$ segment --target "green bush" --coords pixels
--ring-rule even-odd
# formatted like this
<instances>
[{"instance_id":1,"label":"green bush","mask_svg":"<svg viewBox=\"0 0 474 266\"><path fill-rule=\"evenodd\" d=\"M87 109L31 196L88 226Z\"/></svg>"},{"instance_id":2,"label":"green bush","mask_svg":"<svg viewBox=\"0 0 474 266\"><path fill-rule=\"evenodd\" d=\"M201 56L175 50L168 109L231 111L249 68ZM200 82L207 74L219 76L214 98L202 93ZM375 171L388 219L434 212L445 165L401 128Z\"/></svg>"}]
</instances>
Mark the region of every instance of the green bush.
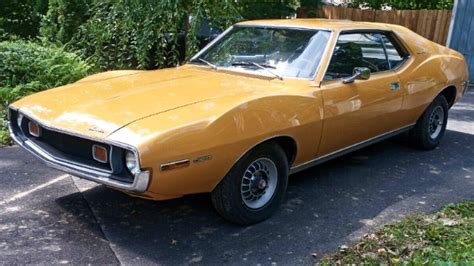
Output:
<instances>
[{"instance_id":1,"label":"green bush","mask_svg":"<svg viewBox=\"0 0 474 266\"><path fill-rule=\"evenodd\" d=\"M64 44L70 41L73 36L81 25L86 22L89 17L89 11L92 4L93 0L49 0L48 10L46 15L42 17L41 23L40 34L42 38L54 43Z\"/></svg>"},{"instance_id":2,"label":"green bush","mask_svg":"<svg viewBox=\"0 0 474 266\"><path fill-rule=\"evenodd\" d=\"M21 41L13 42L0 42L0 83L0 110L1 114L0 123L0 144L6 144L9 140L5 130L5 111L7 106L12 102L26 95L46 89L62 85L76 81L85 76L90 72L91 68L88 64L72 53L66 52L61 48L53 47L45 47L31 42Z\"/></svg>"},{"instance_id":3,"label":"green bush","mask_svg":"<svg viewBox=\"0 0 474 266\"><path fill-rule=\"evenodd\" d=\"M0 40L10 40L12 36L17 36L23 38L33 38L37 36L41 18L46 12L48 4L48 0L0 0Z\"/></svg>"},{"instance_id":4,"label":"green bush","mask_svg":"<svg viewBox=\"0 0 474 266\"><path fill-rule=\"evenodd\" d=\"M297 9L300 5L301 1L297 0L239 0L237 4L241 14L244 18L249 20L258 19L277 19L289 17L295 15ZM306 0L304 4L307 4L307 2L320 2L318 1L314 1Z\"/></svg>"},{"instance_id":5,"label":"green bush","mask_svg":"<svg viewBox=\"0 0 474 266\"><path fill-rule=\"evenodd\" d=\"M202 20L207 18L213 27L223 29L230 25L239 15L232 0L149 0L145 1L125 0L111 0L98 2L90 11L91 16L89 20L79 28L77 33L66 47L76 52L83 58L90 58L98 68L103 70L112 69L127 69L131 68L150 69L175 65L179 63L178 39L180 34L186 41L185 45L188 56L197 50L197 42L196 33ZM190 15L193 19L189 20Z\"/></svg>"}]
</instances>

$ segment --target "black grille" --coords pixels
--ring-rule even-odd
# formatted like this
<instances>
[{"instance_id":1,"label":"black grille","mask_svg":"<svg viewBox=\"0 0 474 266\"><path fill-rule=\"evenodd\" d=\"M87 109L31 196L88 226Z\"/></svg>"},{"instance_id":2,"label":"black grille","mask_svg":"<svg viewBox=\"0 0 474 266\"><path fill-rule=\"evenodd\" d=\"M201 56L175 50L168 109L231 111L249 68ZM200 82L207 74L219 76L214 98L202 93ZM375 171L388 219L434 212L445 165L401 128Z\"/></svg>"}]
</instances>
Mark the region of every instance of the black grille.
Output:
<instances>
[{"instance_id":1,"label":"black grille","mask_svg":"<svg viewBox=\"0 0 474 266\"><path fill-rule=\"evenodd\" d=\"M30 134L28 128L28 124L31 120L25 117L22 124L22 130L26 136L48 152L54 156L70 161L107 171L112 171L110 163L102 163L93 159L92 150L93 145L98 145L106 148L109 155L110 153L111 147L98 142L50 130L49 130L41 126L41 133L40 137L35 137Z\"/></svg>"},{"instance_id":2,"label":"black grille","mask_svg":"<svg viewBox=\"0 0 474 266\"><path fill-rule=\"evenodd\" d=\"M57 160L62 161L66 164L72 164L91 169L95 169L110 175L110 178L129 183L134 182L134 176L126 169L124 159L126 150L120 147L110 145L60 132L41 127L41 133L39 137L32 136L29 132L28 124L32 121L27 117L23 117L20 127L17 124L19 113L10 109L10 123L13 133L18 138L23 140L28 139L36 144L42 150L52 156ZM93 145L98 145L107 149L110 163L102 163L93 159L92 150Z\"/></svg>"}]
</instances>

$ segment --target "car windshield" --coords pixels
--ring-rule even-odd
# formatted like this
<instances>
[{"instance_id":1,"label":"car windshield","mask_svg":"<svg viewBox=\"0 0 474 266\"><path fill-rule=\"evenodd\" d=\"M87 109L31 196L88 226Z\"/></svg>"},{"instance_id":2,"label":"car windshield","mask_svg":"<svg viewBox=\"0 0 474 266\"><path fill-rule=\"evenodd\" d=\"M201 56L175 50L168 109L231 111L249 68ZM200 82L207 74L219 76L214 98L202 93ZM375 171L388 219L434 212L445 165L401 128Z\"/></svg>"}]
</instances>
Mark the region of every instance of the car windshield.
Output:
<instances>
[{"instance_id":1,"label":"car windshield","mask_svg":"<svg viewBox=\"0 0 474 266\"><path fill-rule=\"evenodd\" d=\"M262 27L256 27L238 26L235 27L210 47L191 60L192 63L203 64L207 64L214 68L242 68L253 71L258 71L267 74L272 74L278 77L304 78L308 79L313 78L319 66L322 57L330 36L330 32L317 30Z\"/></svg>"}]
</instances>

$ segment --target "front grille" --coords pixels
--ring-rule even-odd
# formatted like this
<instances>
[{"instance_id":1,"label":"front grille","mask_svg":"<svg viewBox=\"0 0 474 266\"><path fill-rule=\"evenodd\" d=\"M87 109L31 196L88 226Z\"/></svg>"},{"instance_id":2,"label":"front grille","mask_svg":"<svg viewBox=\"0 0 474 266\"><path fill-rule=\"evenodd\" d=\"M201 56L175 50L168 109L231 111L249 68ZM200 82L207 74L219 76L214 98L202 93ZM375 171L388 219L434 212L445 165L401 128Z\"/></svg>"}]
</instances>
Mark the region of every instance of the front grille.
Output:
<instances>
[{"instance_id":1,"label":"front grille","mask_svg":"<svg viewBox=\"0 0 474 266\"><path fill-rule=\"evenodd\" d=\"M26 137L55 157L60 158L64 160L73 162L106 171L112 172L112 168L110 162L102 163L93 159L92 152L92 145L99 145L103 146L107 149L109 154L110 154L111 147L98 142L54 131L41 127L41 137L35 137L30 134L28 128L28 124L31 120L25 117L22 123L22 130Z\"/></svg>"},{"instance_id":2,"label":"front grille","mask_svg":"<svg viewBox=\"0 0 474 266\"><path fill-rule=\"evenodd\" d=\"M51 156L67 165L76 165L109 174L110 178L129 183L133 183L134 177L124 166L124 155L126 150L120 147L113 146L92 140L75 136L68 134L48 129L40 125L41 133L39 137L32 136L29 132L28 123L33 120L27 117L23 118L19 127L17 121L19 115L17 111L10 110L10 122L13 133L19 137L30 140L39 148ZM94 159L92 153L92 149L93 145L98 145L106 148L109 155L109 162L105 163L99 162Z\"/></svg>"}]
</instances>

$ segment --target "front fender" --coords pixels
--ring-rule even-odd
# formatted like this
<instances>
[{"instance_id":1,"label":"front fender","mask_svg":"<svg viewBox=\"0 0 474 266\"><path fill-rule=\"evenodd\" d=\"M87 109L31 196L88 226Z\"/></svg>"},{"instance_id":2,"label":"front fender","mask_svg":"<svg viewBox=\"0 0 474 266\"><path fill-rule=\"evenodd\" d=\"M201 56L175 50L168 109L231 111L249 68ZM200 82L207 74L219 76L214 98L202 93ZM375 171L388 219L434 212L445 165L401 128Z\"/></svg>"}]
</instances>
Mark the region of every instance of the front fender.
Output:
<instances>
[{"instance_id":1,"label":"front fender","mask_svg":"<svg viewBox=\"0 0 474 266\"><path fill-rule=\"evenodd\" d=\"M257 144L267 139L278 136L288 136L294 139L299 147L306 147L298 151L295 163L302 162L314 156L320 139L321 125L321 97L317 95L300 96L296 95L272 95L249 100L244 97L237 100L233 97L225 97L195 104L143 119L132 124L111 135L114 140L128 143L138 147L142 167L152 168L154 173L149 191L164 195L180 195L205 192L210 192L220 181L240 157ZM164 172L159 169L162 164L180 160L191 160L189 167ZM203 157L210 159L201 161Z\"/></svg>"}]
</instances>

